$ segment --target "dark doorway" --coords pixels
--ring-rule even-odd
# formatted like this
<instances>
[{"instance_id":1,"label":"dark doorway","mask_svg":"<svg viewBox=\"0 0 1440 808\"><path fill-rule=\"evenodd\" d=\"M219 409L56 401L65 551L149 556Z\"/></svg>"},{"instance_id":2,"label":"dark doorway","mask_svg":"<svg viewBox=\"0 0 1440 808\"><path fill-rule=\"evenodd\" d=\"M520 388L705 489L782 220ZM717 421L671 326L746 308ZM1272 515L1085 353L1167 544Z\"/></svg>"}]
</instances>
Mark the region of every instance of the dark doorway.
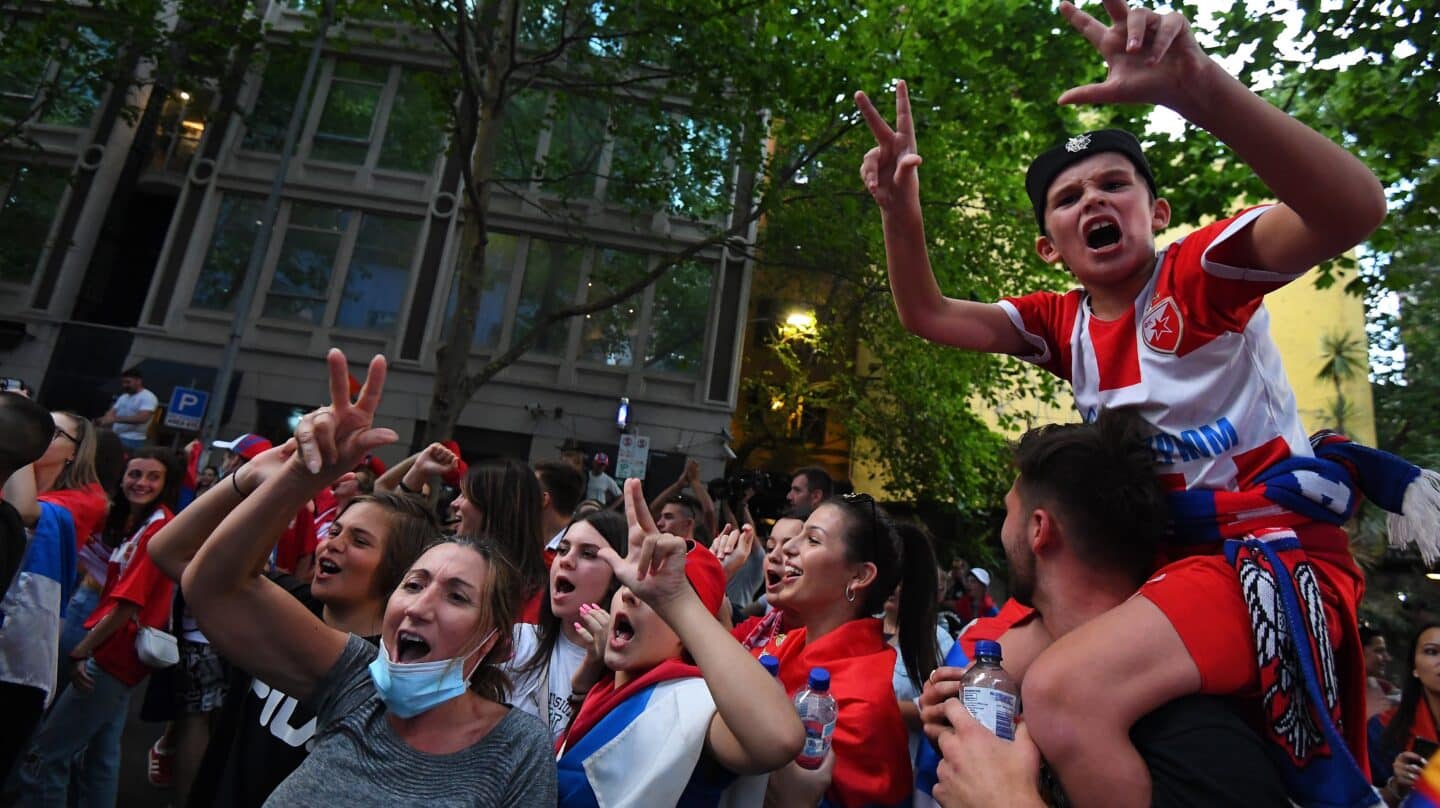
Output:
<instances>
[{"instance_id":1,"label":"dark doorway","mask_svg":"<svg viewBox=\"0 0 1440 808\"><path fill-rule=\"evenodd\" d=\"M122 210L111 209L95 249L75 306L73 319L84 322L124 327L137 325L176 205L177 197L175 191L160 189L159 191L137 190L130 195Z\"/></svg>"},{"instance_id":2,"label":"dark doorway","mask_svg":"<svg viewBox=\"0 0 1440 808\"><path fill-rule=\"evenodd\" d=\"M68 410L87 418L98 417L106 412L119 392L119 376L134 339L128 331L73 323L62 325L40 393L39 403L51 410Z\"/></svg>"}]
</instances>

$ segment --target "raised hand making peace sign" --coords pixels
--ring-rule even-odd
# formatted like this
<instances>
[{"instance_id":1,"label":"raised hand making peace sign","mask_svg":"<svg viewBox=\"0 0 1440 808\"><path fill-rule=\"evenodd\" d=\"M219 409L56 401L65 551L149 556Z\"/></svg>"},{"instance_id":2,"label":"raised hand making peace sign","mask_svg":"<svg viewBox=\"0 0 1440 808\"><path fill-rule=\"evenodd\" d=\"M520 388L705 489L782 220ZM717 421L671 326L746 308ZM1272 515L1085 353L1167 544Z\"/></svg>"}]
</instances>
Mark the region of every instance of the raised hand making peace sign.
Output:
<instances>
[{"instance_id":1,"label":"raised hand making peace sign","mask_svg":"<svg viewBox=\"0 0 1440 808\"><path fill-rule=\"evenodd\" d=\"M629 528L627 556L621 557L609 545L598 548L599 557L611 566L620 582L658 612L665 606L694 591L688 583L685 573L685 560L689 545L686 539L659 531L645 501L640 481L633 478L626 481L624 488L625 509Z\"/></svg>"},{"instance_id":2,"label":"raised hand making peace sign","mask_svg":"<svg viewBox=\"0 0 1440 808\"><path fill-rule=\"evenodd\" d=\"M385 358L378 354L371 360L366 379L355 402L350 400L348 364L341 350L331 348L327 356L331 403L303 417L294 435L300 449L295 456L297 460L310 474L323 475L328 479L351 470L373 449L397 440L398 436L393 430L372 427L375 412L381 399L387 370Z\"/></svg>"},{"instance_id":3,"label":"raised hand making peace sign","mask_svg":"<svg viewBox=\"0 0 1440 808\"><path fill-rule=\"evenodd\" d=\"M865 155L861 168L861 177L867 189L882 209L887 211L900 204L911 204L918 212L919 198L917 169L923 160L916 151L914 127L906 81L900 80L896 87L896 124L893 130L864 92L856 92L855 101L878 144Z\"/></svg>"},{"instance_id":4,"label":"raised hand making peace sign","mask_svg":"<svg viewBox=\"0 0 1440 808\"><path fill-rule=\"evenodd\" d=\"M1211 63L1194 39L1185 18L1177 13L1160 14L1145 8L1130 8L1124 0L1104 0L1104 7L1112 22L1109 27L1068 1L1060 4L1060 14L1095 47L1108 65L1108 75L1104 82L1072 88L1057 99L1063 104L1154 103L1181 110L1188 95L1205 91L1198 80Z\"/></svg>"}]
</instances>

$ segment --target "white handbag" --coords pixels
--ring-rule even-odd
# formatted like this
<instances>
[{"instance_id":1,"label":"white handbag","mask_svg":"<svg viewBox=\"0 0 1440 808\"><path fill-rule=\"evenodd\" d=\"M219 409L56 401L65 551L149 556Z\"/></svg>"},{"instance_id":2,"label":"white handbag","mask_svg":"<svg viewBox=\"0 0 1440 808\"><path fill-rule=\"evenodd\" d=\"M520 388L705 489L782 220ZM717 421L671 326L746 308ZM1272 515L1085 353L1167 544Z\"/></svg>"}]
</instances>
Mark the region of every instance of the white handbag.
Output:
<instances>
[{"instance_id":1,"label":"white handbag","mask_svg":"<svg viewBox=\"0 0 1440 808\"><path fill-rule=\"evenodd\" d=\"M176 665L179 660L178 643L174 636L159 629L139 625L135 645L135 649L141 662L152 669L164 669Z\"/></svg>"}]
</instances>

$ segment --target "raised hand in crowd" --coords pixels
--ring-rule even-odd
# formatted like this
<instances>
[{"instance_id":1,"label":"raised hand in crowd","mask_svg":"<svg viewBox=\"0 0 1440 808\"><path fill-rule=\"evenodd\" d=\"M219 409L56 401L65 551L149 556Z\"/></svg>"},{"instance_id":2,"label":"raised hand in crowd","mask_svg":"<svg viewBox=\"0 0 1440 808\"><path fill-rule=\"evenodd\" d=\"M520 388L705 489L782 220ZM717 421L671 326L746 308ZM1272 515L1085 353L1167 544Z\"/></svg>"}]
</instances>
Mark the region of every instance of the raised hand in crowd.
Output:
<instances>
[{"instance_id":1,"label":"raised hand in crowd","mask_svg":"<svg viewBox=\"0 0 1440 808\"><path fill-rule=\"evenodd\" d=\"M1018 725L1013 742L1002 740L972 717L958 698L944 702L943 708L949 727L940 733L938 742L943 758L937 770L938 780L932 795L943 808L977 808L999 805L1022 807L1045 805L1039 794L1040 754L1023 722Z\"/></svg>"},{"instance_id":2,"label":"raised hand in crowd","mask_svg":"<svg viewBox=\"0 0 1440 808\"><path fill-rule=\"evenodd\" d=\"M728 582L744 567L755 546L755 532L752 525L746 524L737 530L733 524L727 524L724 529L712 542L711 549L722 565Z\"/></svg>"},{"instance_id":3,"label":"raised hand in crowd","mask_svg":"<svg viewBox=\"0 0 1440 808\"><path fill-rule=\"evenodd\" d=\"M168 522L149 542L148 551L152 561L172 580L180 582L186 568L201 546L225 517L249 494L254 492L269 479L281 472L298 448L297 442L292 438L259 454L233 472L227 480L212 486Z\"/></svg>"},{"instance_id":4,"label":"raised hand in crowd","mask_svg":"<svg viewBox=\"0 0 1440 808\"><path fill-rule=\"evenodd\" d=\"M430 444L414 457L400 482L400 489L409 493L418 493L424 490L431 480L442 476L456 468L459 458L442 444L436 442Z\"/></svg>"}]
</instances>

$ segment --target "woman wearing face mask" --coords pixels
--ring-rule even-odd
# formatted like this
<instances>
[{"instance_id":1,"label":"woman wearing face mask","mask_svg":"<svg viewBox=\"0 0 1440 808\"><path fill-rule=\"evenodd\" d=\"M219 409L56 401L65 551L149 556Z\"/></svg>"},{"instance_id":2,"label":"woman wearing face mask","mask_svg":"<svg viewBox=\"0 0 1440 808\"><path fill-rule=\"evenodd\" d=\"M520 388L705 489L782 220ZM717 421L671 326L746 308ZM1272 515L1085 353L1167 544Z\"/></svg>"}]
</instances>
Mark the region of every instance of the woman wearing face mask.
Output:
<instances>
[{"instance_id":1,"label":"woman wearing face mask","mask_svg":"<svg viewBox=\"0 0 1440 808\"><path fill-rule=\"evenodd\" d=\"M679 805L758 804L764 789L762 775L796 756L803 742L803 730L785 692L729 636L716 617L724 599L725 579L721 565L706 548L656 529L637 479L625 485L630 554L623 559L609 546L598 550L623 585L612 598L608 627L590 638L603 648L604 664L615 672L592 687L559 749L560 806L571 808L599 805Z\"/></svg>"},{"instance_id":2,"label":"woman wearing face mask","mask_svg":"<svg viewBox=\"0 0 1440 808\"><path fill-rule=\"evenodd\" d=\"M439 534L439 526L427 504L415 498L394 494L353 497L331 522L324 542L318 547L314 579L306 583L280 572L268 577L331 627L378 643L381 620L389 595L425 545ZM269 684L238 669L230 679L227 699L219 712L185 804L223 808L260 805L305 758L318 724L313 706L276 691ZM150 541L150 555L168 576L179 581L198 548L242 499L240 491L252 491L280 470L296 449L294 440L266 451L235 472L233 481L200 497Z\"/></svg>"},{"instance_id":3,"label":"woman wearing face mask","mask_svg":"<svg viewBox=\"0 0 1440 808\"><path fill-rule=\"evenodd\" d=\"M609 547L622 556L627 552L627 527L623 517L612 511L593 512L571 523L560 542L550 570L549 595L543 604L538 624L517 623L514 630L515 656L503 666L513 684L507 701L547 722L552 738L558 739L570 722L580 701L605 671L603 663L593 651L593 645L581 635L583 619L598 626L606 618L597 603L608 604L618 585L610 565L600 558L600 548Z\"/></svg>"},{"instance_id":4,"label":"woman wearing face mask","mask_svg":"<svg viewBox=\"0 0 1440 808\"><path fill-rule=\"evenodd\" d=\"M831 744L835 770L823 792L826 804L842 806L889 806L905 803L910 797L913 777L906 731L891 682L898 651L887 641L882 620L871 616L883 611L886 598L900 585L895 637L902 663L917 691L936 666L935 593L938 585L935 556L924 531L897 530L871 497L862 494L834 497L821 504L807 520L802 534L783 545L784 573L769 598L772 606L790 613L800 628L777 635L753 654L770 653L780 660L780 679L791 693L804 687L811 667L825 667L831 674L831 690L840 708ZM771 791L790 789L786 802L796 804L795 793L806 793L803 801L814 805L816 788L825 786L793 763L771 776Z\"/></svg>"},{"instance_id":5,"label":"woman wearing face mask","mask_svg":"<svg viewBox=\"0 0 1440 808\"><path fill-rule=\"evenodd\" d=\"M509 656L515 570L488 539L469 537L446 539L422 553L389 596L380 625L380 652L360 637L329 627L273 582L252 572L264 566L271 537L283 529L289 515L374 449L397 438L391 430L371 428L386 373L383 357L375 357L356 404L348 396L348 371L343 354L333 349L328 358L332 404L304 417L296 431L298 451L255 491L241 489L245 498L222 522L185 569L182 581L187 599L210 640L233 662L273 688L316 706L317 727L309 757L268 797L267 806L332 803L342 805L400 804L541 805L555 802L554 770L547 733L536 718L502 704L504 680L494 663Z\"/></svg>"},{"instance_id":6,"label":"woman wearing face mask","mask_svg":"<svg viewBox=\"0 0 1440 808\"><path fill-rule=\"evenodd\" d=\"M34 740L28 762L20 768L24 804L65 805L74 762L83 758L82 780L86 804L113 806L118 788L121 737L131 693L151 672L136 653L136 640L140 626L168 629L173 585L151 562L145 549L152 536L170 519L179 491L179 463L171 453L150 446L136 450L126 466L120 487L128 515L124 523L130 537L113 552L99 604L85 624L89 634L68 654L70 686L57 701Z\"/></svg>"},{"instance_id":7,"label":"woman wearing face mask","mask_svg":"<svg viewBox=\"0 0 1440 808\"><path fill-rule=\"evenodd\" d=\"M19 571L2 597L0 631L0 715L6 716L6 730L0 733L0 783L18 761L56 690L63 616L80 611L79 621L89 616L99 598L99 585L83 596L73 591L77 572L77 550L103 521L109 503L96 478L96 427L70 412L52 412L53 435L41 458L15 471L5 483L6 498L32 532ZM106 559L98 560L102 576Z\"/></svg>"}]
</instances>

